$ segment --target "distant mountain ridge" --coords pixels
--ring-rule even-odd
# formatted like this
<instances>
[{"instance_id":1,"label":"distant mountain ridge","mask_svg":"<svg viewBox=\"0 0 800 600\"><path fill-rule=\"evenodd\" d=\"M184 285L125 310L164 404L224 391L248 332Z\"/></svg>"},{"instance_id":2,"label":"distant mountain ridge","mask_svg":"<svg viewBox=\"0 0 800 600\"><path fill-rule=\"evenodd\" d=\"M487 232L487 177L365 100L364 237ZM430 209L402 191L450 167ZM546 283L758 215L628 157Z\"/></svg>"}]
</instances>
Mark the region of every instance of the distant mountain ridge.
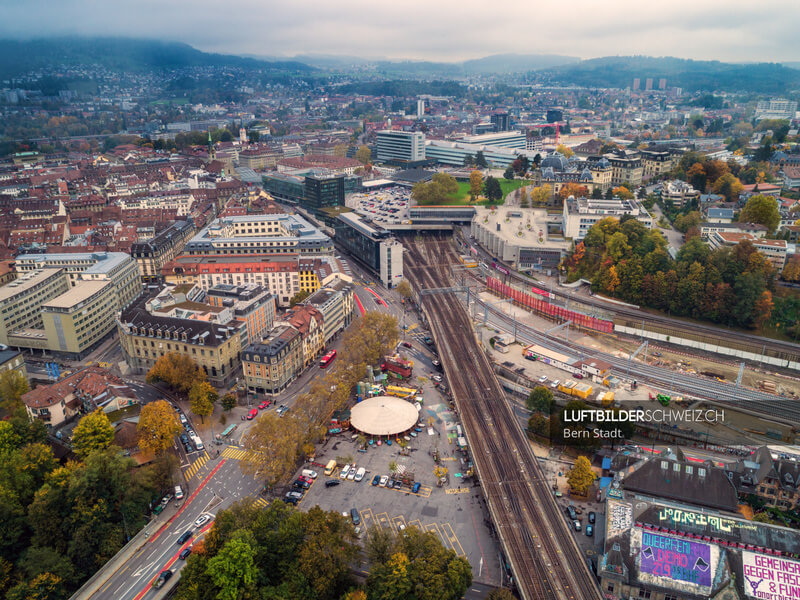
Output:
<instances>
[{"instance_id":1,"label":"distant mountain ridge","mask_svg":"<svg viewBox=\"0 0 800 600\"><path fill-rule=\"evenodd\" d=\"M699 90L738 91L748 91L762 93L782 93L800 87L800 71L777 63L738 64L715 61L699 61L671 57L619 56L584 60L576 64L557 66L541 73L555 81L588 87L605 87L624 88L632 86L634 78L639 78L643 88L647 78L653 78L655 88L659 79L666 78L668 87L678 87L690 92Z\"/></svg>"},{"instance_id":2,"label":"distant mountain ridge","mask_svg":"<svg viewBox=\"0 0 800 600\"><path fill-rule=\"evenodd\" d=\"M290 61L270 62L252 58L202 52L185 43L140 39L114 38L88 38L66 37L28 40L0 40L0 78L13 77L35 69L56 65L76 66L98 64L109 68L136 71L155 70L199 66L225 66L305 73L314 72L315 68L300 62Z\"/></svg>"}]
</instances>

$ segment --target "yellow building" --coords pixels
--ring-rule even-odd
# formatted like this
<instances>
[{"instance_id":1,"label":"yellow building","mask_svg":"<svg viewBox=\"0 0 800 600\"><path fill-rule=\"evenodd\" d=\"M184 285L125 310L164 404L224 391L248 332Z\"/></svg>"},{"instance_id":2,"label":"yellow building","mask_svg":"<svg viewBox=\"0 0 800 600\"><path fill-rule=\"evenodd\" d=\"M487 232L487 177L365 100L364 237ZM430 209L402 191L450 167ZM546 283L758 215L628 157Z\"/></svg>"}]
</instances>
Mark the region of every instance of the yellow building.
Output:
<instances>
[{"instance_id":1,"label":"yellow building","mask_svg":"<svg viewBox=\"0 0 800 600\"><path fill-rule=\"evenodd\" d=\"M114 327L117 304L116 289L111 281L84 281L65 293L42 305L42 319L49 349L53 351L69 353L78 355L104 337Z\"/></svg>"}]
</instances>

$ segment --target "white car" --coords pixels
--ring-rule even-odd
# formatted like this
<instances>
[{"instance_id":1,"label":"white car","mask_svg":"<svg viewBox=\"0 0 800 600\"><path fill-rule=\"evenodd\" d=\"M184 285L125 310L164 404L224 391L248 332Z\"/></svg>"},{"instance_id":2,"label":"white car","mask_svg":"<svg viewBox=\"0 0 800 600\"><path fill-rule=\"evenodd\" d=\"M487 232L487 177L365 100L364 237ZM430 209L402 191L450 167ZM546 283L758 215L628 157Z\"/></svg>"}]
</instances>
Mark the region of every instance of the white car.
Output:
<instances>
[{"instance_id":1,"label":"white car","mask_svg":"<svg viewBox=\"0 0 800 600\"><path fill-rule=\"evenodd\" d=\"M543 375L538 378L538 380L541 384L542 383L546 382L548 378L546 375Z\"/></svg>"},{"instance_id":2,"label":"white car","mask_svg":"<svg viewBox=\"0 0 800 600\"><path fill-rule=\"evenodd\" d=\"M382 475L378 486L385 487L388 481L388 476L384 475L383 477Z\"/></svg>"},{"instance_id":3,"label":"white car","mask_svg":"<svg viewBox=\"0 0 800 600\"><path fill-rule=\"evenodd\" d=\"M357 473L357 469L355 463L350 469L349 473L347 475L347 479L350 480L354 480Z\"/></svg>"},{"instance_id":4,"label":"white car","mask_svg":"<svg viewBox=\"0 0 800 600\"><path fill-rule=\"evenodd\" d=\"M340 478L342 479L346 479L350 470L350 465L346 464L342 469L340 473Z\"/></svg>"},{"instance_id":5,"label":"white car","mask_svg":"<svg viewBox=\"0 0 800 600\"><path fill-rule=\"evenodd\" d=\"M559 380L555 380L551 383L550 387L556 389L560 382Z\"/></svg>"},{"instance_id":6,"label":"white car","mask_svg":"<svg viewBox=\"0 0 800 600\"><path fill-rule=\"evenodd\" d=\"M211 516L210 515L206 515L204 514L199 517L194 523L195 527L200 528L211 520Z\"/></svg>"},{"instance_id":7,"label":"white car","mask_svg":"<svg viewBox=\"0 0 800 600\"><path fill-rule=\"evenodd\" d=\"M359 482L363 479L366 472L366 470L364 467L360 467L357 471L354 476L354 481Z\"/></svg>"}]
</instances>

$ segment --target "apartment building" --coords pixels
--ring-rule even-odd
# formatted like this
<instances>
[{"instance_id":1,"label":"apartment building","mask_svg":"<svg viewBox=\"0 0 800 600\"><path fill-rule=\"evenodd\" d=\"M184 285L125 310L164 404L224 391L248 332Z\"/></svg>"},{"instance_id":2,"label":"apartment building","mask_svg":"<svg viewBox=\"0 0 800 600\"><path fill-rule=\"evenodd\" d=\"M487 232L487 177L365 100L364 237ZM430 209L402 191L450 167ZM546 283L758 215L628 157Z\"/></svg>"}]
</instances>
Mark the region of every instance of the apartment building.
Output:
<instances>
[{"instance_id":1,"label":"apartment building","mask_svg":"<svg viewBox=\"0 0 800 600\"><path fill-rule=\"evenodd\" d=\"M122 312L117 322L121 345L126 362L136 373L146 373L162 355L173 352L190 357L205 371L211 383L218 387L228 386L233 383L240 369L241 335L238 327L234 325L224 325L196 318L183 318L179 316L163 316L147 311L145 300L141 300Z\"/></svg>"},{"instance_id":2,"label":"apartment building","mask_svg":"<svg viewBox=\"0 0 800 600\"><path fill-rule=\"evenodd\" d=\"M282 325L274 328L262 343L249 345L242 353L242 362L245 382L250 393L273 395L280 393L295 379L302 370L304 361L302 336L298 330L288 325Z\"/></svg>"},{"instance_id":3,"label":"apartment building","mask_svg":"<svg viewBox=\"0 0 800 600\"><path fill-rule=\"evenodd\" d=\"M642 178L644 182L657 178L663 174L669 172L673 167L675 163L673 154L668 151L652 151L642 150L640 153L642 161L642 167L643 173Z\"/></svg>"},{"instance_id":4,"label":"apartment building","mask_svg":"<svg viewBox=\"0 0 800 600\"><path fill-rule=\"evenodd\" d=\"M299 332L302 340L303 368L308 367L321 353L325 347L323 336L324 326L322 313L312 306L298 305L293 308L284 315L277 324L290 326Z\"/></svg>"},{"instance_id":5,"label":"apartment building","mask_svg":"<svg viewBox=\"0 0 800 600\"><path fill-rule=\"evenodd\" d=\"M758 238L748 233L743 233L721 232L717 231L710 235L708 239L709 246L713 249L724 247L736 246L743 241L750 241L758 252L766 258L779 273L784 267L786 262L788 246L786 240L774 240Z\"/></svg>"},{"instance_id":6,"label":"apartment building","mask_svg":"<svg viewBox=\"0 0 800 600\"><path fill-rule=\"evenodd\" d=\"M70 291L70 282L66 272L62 269L39 269L22 273L17 279L0 288L0 344L13 345L9 340L9 335L19 330L42 329L42 306L47 302Z\"/></svg>"},{"instance_id":7,"label":"apartment building","mask_svg":"<svg viewBox=\"0 0 800 600\"><path fill-rule=\"evenodd\" d=\"M220 284L207 289L205 300L210 306L229 309L232 313L234 319L245 324L247 335L245 340L243 340L242 347L260 341L274 326L276 315L276 297L269 289L255 284L238 285Z\"/></svg>"},{"instance_id":8,"label":"apartment building","mask_svg":"<svg viewBox=\"0 0 800 600\"><path fill-rule=\"evenodd\" d=\"M143 281L148 282L158 281L161 277L161 270L168 262L176 258L182 251L186 243L192 236L195 230L193 223L189 221L177 221L148 241L134 243L131 248L131 254L137 262Z\"/></svg>"},{"instance_id":9,"label":"apartment building","mask_svg":"<svg viewBox=\"0 0 800 600\"><path fill-rule=\"evenodd\" d=\"M191 193L168 191L163 191L141 196L126 196L117 199L117 203L123 211L149 209L159 209L176 210L178 217L187 217L191 212L192 207L195 203L195 198Z\"/></svg>"},{"instance_id":10,"label":"apartment building","mask_svg":"<svg viewBox=\"0 0 800 600\"><path fill-rule=\"evenodd\" d=\"M611 155L607 156L612 168L612 185L615 187L623 185L629 189L632 190L641 186L643 179L644 172L642 159L638 157L618 156Z\"/></svg>"},{"instance_id":11,"label":"apartment building","mask_svg":"<svg viewBox=\"0 0 800 600\"><path fill-rule=\"evenodd\" d=\"M355 307L354 296L354 287L351 282L344 278L333 281L307 298L304 302L305 305L313 307L322 314L323 345L327 346L336 336L349 326L352 321Z\"/></svg>"}]
</instances>

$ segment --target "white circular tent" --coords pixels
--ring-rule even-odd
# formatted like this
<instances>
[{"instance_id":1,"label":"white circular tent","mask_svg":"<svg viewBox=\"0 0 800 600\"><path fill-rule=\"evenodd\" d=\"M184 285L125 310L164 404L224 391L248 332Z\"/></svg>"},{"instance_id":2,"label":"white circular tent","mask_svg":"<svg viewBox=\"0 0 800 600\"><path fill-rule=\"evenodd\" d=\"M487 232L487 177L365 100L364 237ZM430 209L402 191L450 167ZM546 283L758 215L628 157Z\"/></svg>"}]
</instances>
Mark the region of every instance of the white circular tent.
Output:
<instances>
[{"instance_id":1,"label":"white circular tent","mask_svg":"<svg viewBox=\"0 0 800 600\"><path fill-rule=\"evenodd\" d=\"M413 404L403 399L392 396L379 396L367 399L355 405L351 410L351 424L354 429L368 435L381 436L388 436L405 432L414 426L418 418L418 412Z\"/></svg>"}]
</instances>

